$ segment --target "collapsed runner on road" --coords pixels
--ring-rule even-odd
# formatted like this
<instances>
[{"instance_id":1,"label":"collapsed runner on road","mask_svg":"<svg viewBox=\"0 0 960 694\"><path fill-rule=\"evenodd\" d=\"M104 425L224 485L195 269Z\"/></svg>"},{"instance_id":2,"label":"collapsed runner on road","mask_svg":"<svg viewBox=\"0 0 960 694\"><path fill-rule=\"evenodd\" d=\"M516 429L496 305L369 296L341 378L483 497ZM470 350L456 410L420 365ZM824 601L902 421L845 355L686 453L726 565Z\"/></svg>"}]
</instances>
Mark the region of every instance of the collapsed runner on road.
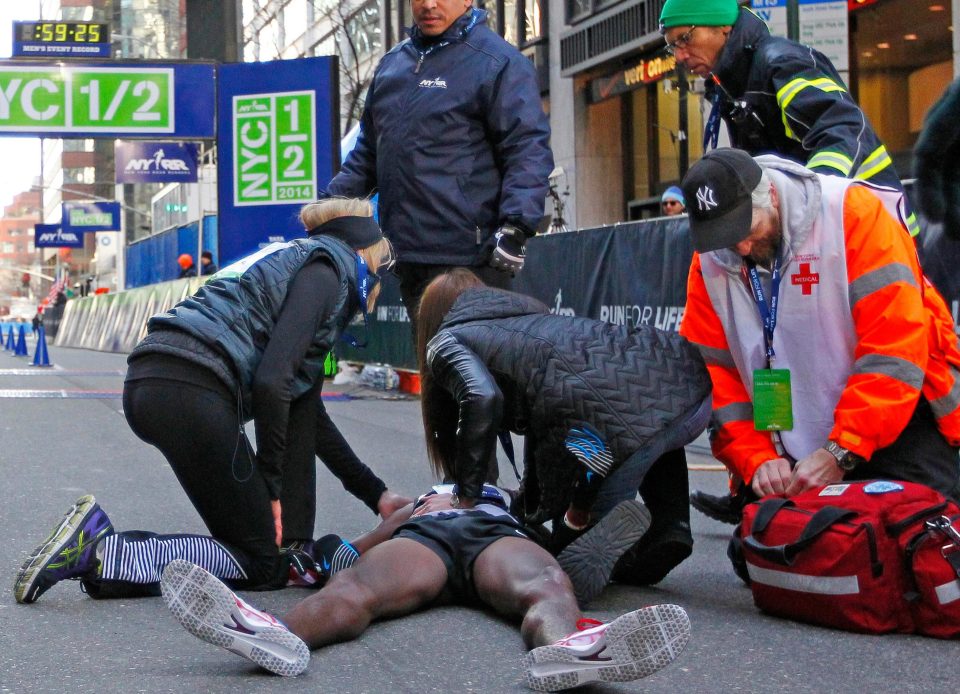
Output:
<instances>
[{"instance_id":1,"label":"collapsed runner on road","mask_svg":"<svg viewBox=\"0 0 960 694\"><path fill-rule=\"evenodd\" d=\"M354 543L361 556L350 568L336 572L320 591L301 601L281 620L250 606L204 569L179 559L168 564L161 583L164 600L176 618L195 636L246 658L277 674L293 677L307 669L310 649L357 638L374 620L403 616L430 605L455 603L470 606L488 606L507 619L521 620L521 634L530 651L523 661L527 686L539 691L557 691L596 681L621 682L643 678L675 660L689 640L690 624L684 609L675 605L659 605L630 612L607 624L582 618L570 581L552 556L530 539L520 522L507 511L507 493L484 484L481 497L471 509L452 507L454 485L441 485L395 514Z\"/></svg>"}]
</instances>

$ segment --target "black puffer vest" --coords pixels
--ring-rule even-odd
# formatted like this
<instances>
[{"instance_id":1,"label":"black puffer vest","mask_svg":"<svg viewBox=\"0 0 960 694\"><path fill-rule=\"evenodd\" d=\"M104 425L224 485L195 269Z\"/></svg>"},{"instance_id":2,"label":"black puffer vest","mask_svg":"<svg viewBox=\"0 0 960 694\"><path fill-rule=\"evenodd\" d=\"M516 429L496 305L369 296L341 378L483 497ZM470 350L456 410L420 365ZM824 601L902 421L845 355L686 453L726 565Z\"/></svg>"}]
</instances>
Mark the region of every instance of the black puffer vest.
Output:
<instances>
[{"instance_id":1,"label":"black puffer vest","mask_svg":"<svg viewBox=\"0 0 960 694\"><path fill-rule=\"evenodd\" d=\"M167 312L152 317L148 323L148 335L131 355L131 359L145 353L166 353L189 360L211 369L230 387L239 387L246 417L252 416L251 403L252 380L281 311L292 279L302 267L319 256L327 257L332 263L340 282L335 310L318 328L292 390L293 398L304 394L322 378L324 359L358 308L356 255L344 242L321 236L286 243L256 260L239 275L215 277L191 296ZM196 341L208 349L195 350ZM220 274L230 274L230 268L225 268Z\"/></svg>"}]
</instances>

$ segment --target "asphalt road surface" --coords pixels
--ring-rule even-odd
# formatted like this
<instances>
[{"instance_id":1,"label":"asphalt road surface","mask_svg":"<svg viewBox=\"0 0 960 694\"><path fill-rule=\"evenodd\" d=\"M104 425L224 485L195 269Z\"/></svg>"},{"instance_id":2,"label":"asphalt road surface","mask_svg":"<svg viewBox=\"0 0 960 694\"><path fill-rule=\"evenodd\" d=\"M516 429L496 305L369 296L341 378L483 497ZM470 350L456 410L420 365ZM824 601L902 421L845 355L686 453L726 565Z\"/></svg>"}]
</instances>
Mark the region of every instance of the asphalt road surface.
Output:
<instances>
[{"instance_id":1,"label":"asphalt road surface","mask_svg":"<svg viewBox=\"0 0 960 694\"><path fill-rule=\"evenodd\" d=\"M0 692L443 692L520 692L523 646L516 627L490 614L464 608L440 608L372 626L359 640L313 652L309 669L294 681L266 674L245 660L194 639L177 624L159 598L94 602L73 581L57 585L31 605L16 605L11 586L24 556L42 540L77 496L93 492L117 528L202 533L205 529L160 453L137 439L125 424L120 397L126 356L51 347L52 369L31 367L28 360L0 351L0 580ZM694 555L654 588L609 587L587 613L602 620L651 603L677 602L689 612L694 632L689 646L677 662L642 682L580 690L595 692L956 692L960 687L960 645L913 636L863 636L804 625L765 616L754 607L749 590L732 573L724 552L730 528L694 513ZM419 403L413 400L355 399L327 403L328 410L358 453L394 489L414 496L431 485L420 425ZM351 496L320 466L317 536L332 531L351 538L374 526L375 516ZM283 591L244 594L251 603L281 615L307 592L292 587ZM725 475L716 471L692 471L690 487L720 493L725 489ZM689 456L692 465L716 463L698 447ZM503 484L513 484L513 473L505 462L501 466Z\"/></svg>"}]
</instances>

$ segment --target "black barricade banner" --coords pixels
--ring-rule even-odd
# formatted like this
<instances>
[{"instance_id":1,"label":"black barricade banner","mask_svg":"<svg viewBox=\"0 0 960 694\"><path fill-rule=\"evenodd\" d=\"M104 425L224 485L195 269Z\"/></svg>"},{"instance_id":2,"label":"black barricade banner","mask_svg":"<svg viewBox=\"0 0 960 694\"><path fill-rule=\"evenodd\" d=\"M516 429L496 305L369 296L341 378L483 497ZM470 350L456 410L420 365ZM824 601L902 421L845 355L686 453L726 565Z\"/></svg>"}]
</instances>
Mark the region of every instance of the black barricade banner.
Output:
<instances>
[{"instance_id":1,"label":"black barricade banner","mask_svg":"<svg viewBox=\"0 0 960 694\"><path fill-rule=\"evenodd\" d=\"M367 316L367 324L364 330L362 317L354 321L347 331L361 342L366 338L369 347L364 348L352 347L341 339L335 348L336 358L351 361L385 363L396 367L416 369L416 361L409 318L405 307L401 302L398 278L391 274L386 274L382 279L381 292L372 313Z\"/></svg>"},{"instance_id":2,"label":"black barricade banner","mask_svg":"<svg viewBox=\"0 0 960 694\"><path fill-rule=\"evenodd\" d=\"M664 218L581 231L536 237L528 243L526 266L515 282L514 289L539 299L548 305L553 313L588 317L619 325L650 325L666 330L678 330L685 303L686 279L693 252L686 216L676 219Z\"/></svg>"},{"instance_id":3,"label":"black barricade banner","mask_svg":"<svg viewBox=\"0 0 960 694\"><path fill-rule=\"evenodd\" d=\"M678 330L685 303L686 278L693 252L689 238L687 217L660 219L566 233L538 236L528 241L526 265L514 282L514 290L538 298L558 314L585 316L616 324L646 324L667 330ZM369 345L367 349L354 348L341 341L336 349L338 359L385 363L404 368L416 368L409 318L400 298L398 279L387 275L374 311L368 316L366 334ZM362 340L363 326L355 323L348 332Z\"/></svg>"}]
</instances>

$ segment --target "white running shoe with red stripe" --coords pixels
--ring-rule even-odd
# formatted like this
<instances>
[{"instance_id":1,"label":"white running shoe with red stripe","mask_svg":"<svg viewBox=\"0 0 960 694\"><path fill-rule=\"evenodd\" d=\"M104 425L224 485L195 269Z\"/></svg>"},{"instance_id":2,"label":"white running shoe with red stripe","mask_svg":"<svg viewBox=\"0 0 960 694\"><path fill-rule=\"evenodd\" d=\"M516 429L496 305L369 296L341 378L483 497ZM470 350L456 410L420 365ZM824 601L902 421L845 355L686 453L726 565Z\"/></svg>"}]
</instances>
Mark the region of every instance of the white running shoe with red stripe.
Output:
<instances>
[{"instance_id":1,"label":"white running shoe with red stripe","mask_svg":"<svg viewBox=\"0 0 960 694\"><path fill-rule=\"evenodd\" d=\"M690 623L687 614L680 606L666 604L648 607L625 614L607 624L585 619L577 623L580 630L552 644L531 650L524 659L526 683L533 690L550 692L568 689L593 682L625 682L643 678L659 670L675 660L685 648L690 636Z\"/></svg>"},{"instance_id":2,"label":"white running shoe with red stripe","mask_svg":"<svg viewBox=\"0 0 960 694\"><path fill-rule=\"evenodd\" d=\"M270 672L284 676L294 676L304 672L309 662L310 654L307 645L274 617L249 605L235 594L213 575L197 565L180 559L170 562L164 569L161 581L161 591L166 605L183 627L196 637L248 659Z\"/></svg>"}]
</instances>

